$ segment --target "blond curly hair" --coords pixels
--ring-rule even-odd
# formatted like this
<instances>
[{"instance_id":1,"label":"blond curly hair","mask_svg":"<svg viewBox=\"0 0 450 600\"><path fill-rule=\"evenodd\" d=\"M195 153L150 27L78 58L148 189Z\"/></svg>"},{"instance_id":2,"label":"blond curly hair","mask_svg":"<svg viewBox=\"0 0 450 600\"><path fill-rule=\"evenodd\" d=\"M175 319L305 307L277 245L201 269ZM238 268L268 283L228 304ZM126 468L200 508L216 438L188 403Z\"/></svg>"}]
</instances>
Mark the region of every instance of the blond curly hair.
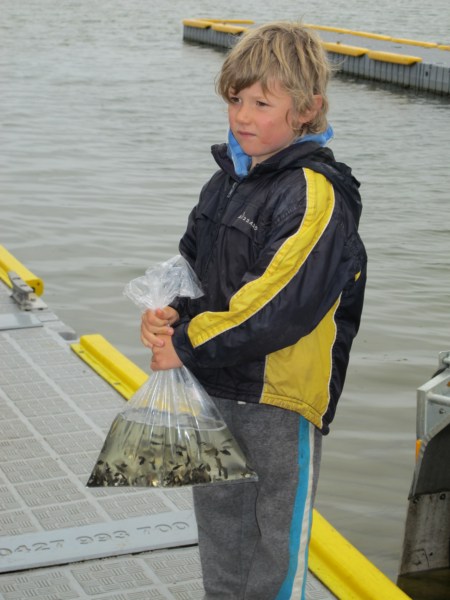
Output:
<instances>
[{"instance_id":1,"label":"blond curly hair","mask_svg":"<svg viewBox=\"0 0 450 600\"><path fill-rule=\"evenodd\" d=\"M230 97L257 82L261 84L264 91L270 91L272 81L278 81L282 88L292 97L294 109L299 116L315 108L314 96L321 96L322 104L311 120L295 130L298 135L309 133L322 133L327 127L328 100L326 94L327 85L331 75L332 68L318 35L299 22L278 21L248 30L232 49L224 61L216 82L216 89L226 102L230 102Z\"/></svg>"}]
</instances>

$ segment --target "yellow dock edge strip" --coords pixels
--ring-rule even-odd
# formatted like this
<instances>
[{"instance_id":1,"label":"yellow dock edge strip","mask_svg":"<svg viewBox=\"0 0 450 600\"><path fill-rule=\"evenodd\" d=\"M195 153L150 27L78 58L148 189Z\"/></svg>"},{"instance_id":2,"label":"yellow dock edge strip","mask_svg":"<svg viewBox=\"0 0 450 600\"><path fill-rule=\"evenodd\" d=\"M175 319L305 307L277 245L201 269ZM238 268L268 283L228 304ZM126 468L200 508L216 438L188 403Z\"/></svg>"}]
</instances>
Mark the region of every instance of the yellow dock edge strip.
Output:
<instances>
[{"instance_id":1,"label":"yellow dock edge strip","mask_svg":"<svg viewBox=\"0 0 450 600\"><path fill-rule=\"evenodd\" d=\"M240 34L246 31L247 31L248 28L243 26L234 25L223 23L214 23L213 25L212 23L212 28L215 32L216 31L233 34Z\"/></svg>"},{"instance_id":2,"label":"yellow dock edge strip","mask_svg":"<svg viewBox=\"0 0 450 600\"><path fill-rule=\"evenodd\" d=\"M211 28L218 31L223 31L231 33L241 33L249 28L243 25L255 24L250 20L240 19L242 20L234 19L228 19L224 20L218 19L184 19L182 22L184 26L204 29Z\"/></svg>"},{"instance_id":3,"label":"yellow dock edge strip","mask_svg":"<svg viewBox=\"0 0 450 600\"><path fill-rule=\"evenodd\" d=\"M432 42L427 42L401 38L391 38L391 42L399 43L403 45L409 45L418 46L426 48L437 48L439 44Z\"/></svg>"},{"instance_id":4,"label":"yellow dock edge strip","mask_svg":"<svg viewBox=\"0 0 450 600\"><path fill-rule=\"evenodd\" d=\"M407 596L325 520L318 511L314 510L309 555L309 568L320 581L338 598L348 600L380 600L380 598L392 600L408 600ZM89 334L81 337L79 342L71 345L72 350L128 400L146 380L148 375L122 354L100 334Z\"/></svg>"},{"instance_id":5,"label":"yellow dock edge strip","mask_svg":"<svg viewBox=\"0 0 450 600\"><path fill-rule=\"evenodd\" d=\"M15 272L24 281L32 288L37 295L42 296L44 289L44 285L43 281L31 272L1 245L0 246L0 279L4 281L9 287L13 287L8 276L8 272L11 271Z\"/></svg>"},{"instance_id":6,"label":"yellow dock edge strip","mask_svg":"<svg viewBox=\"0 0 450 600\"><path fill-rule=\"evenodd\" d=\"M71 344L71 349L85 362L106 381L120 393L128 401L135 392L148 378L148 374L138 367L111 344L102 336L98 334L89 334L81 337L78 343Z\"/></svg>"},{"instance_id":7,"label":"yellow dock edge strip","mask_svg":"<svg viewBox=\"0 0 450 600\"><path fill-rule=\"evenodd\" d=\"M390 41L392 38L386 35L372 33L368 32L351 30L346 28L339 28L327 26L308 24L306 24L306 28L307 27L318 30L328 31L345 34L381 40L386 41Z\"/></svg>"},{"instance_id":8,"label":"yellow dock edge strip","mask_svg":"<svg viewBox=\"0 0 450 600\"><path fill-rule=\"evenodd\" d=\"M195 19L184 19L182 22L184 26L189 27L191 27L199 29L206 29L211 27L213 23L209 20Z\"/></svg>"},{"instance_id":9,"label":"yellow dock edge strip","mask_svg":"<svg viewBox=\"0 0 450 600\"><path fill-rule=\"evenodd\" d=\"M313 574L338 598L344 600L378 600L382 599L397 600L406 600L410 598L353 546L314 509L311 539L309 550L309 567Z\"/></svg>"},{"instance_id":10,"label":"yellow dock edge strip","mask_svg":"<svg viewBox=\"0 0 450 600\"><path fill-rule=\"evenodd\" d=\"M329 52L337 53L342 54L358 57L368 53L369 49L366 48L331 42L322 42L323 47Z\"/></svg>"},{"instance_id":11,"label":"yellow dock edge strip","mask_svg":"<svg viewBox=\"0 0 450 600\"><path fill-rule=\"evenodd\" d=\"M335 27L310 24L306 24L306 27L313 29L351 35L384 41L390 41L396 43L400 43L404 45L409 45L420 46L426 48L433 48L448 49L448 46L444 45L440 45L434 42L429 42L417 40L413 40L404 38L399 38L386 35L367 32Z\"/></svg>"},{"instance_id":12,"label":"yellow dock edge strip","mask_svg":"<svg viewBox=\"0 0 450 600\"><path fill-rule=\"evenodd\" d=\"M367 55L370 59L384 62L395 63L405 65L412 65L419 62L422 62L422 58L414 56L393 53L380 51L369 51Z\"/></svg>"},{"instance_id":13,"label":"yellow dock edge strip","mask_svg":"<svg viewBox=\"0 0 450 600\"><path fill-rule=\"evenodd\" d=\"M238 24L254 24L254 21L249 19L224 19L210 18L206 18L202 20L204 20L211 21L209 22L216 23Z\"/></svg>"},{"instance_id":14,"label":"yellow dock edge strip","mask_svg":"<svg viewBox=\"0 0 450 600\"><path fill-rule=\"evenodd\" d=\"M306 27L317 30L327 31L385 41L390 41L394 43L399 43L403 45L408 45L417 46L425 48L435 48L446 51L450 50L450 46L446 44L401 38L394 37L386 35L335 27L321 25L305 24ZM253 25L255 21L248 19L224 19L202 18L187 18L182 21L183 25L198 28L207 28L211 27L215 24L223 27L227 25L234 26ZM247 29L247 27L240 27L239 30L233 30L227 32L234 33L241 33ZM219 31L227 31L227 29L215 29ZM358 56L358 54L352 54L352 55ZM398 62L396 61L388 61L391 62Z\"/></svg>"}]
</instances>

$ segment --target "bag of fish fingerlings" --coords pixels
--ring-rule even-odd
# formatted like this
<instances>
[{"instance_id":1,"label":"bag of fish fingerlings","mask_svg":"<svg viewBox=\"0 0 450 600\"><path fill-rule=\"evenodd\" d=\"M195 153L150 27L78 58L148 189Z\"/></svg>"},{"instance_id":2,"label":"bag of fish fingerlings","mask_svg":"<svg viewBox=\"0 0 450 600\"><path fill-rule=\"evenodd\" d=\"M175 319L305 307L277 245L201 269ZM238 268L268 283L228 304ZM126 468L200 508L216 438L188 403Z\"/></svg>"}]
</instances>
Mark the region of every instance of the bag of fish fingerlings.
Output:
<instances>
[{"instance_id":1,"label":"bag of fish fingerlings","mask_svg":"<svg viewBox=\"0 0 450 600\"><path fill-rule=\"evenodd\" d=\"M87 483L87 487L114 486L173 487L234 481L255 480L257 476L247 463L244 455L212 400L193 374L184 366L179 368L154 372L132 397L124 410L115 417ZM177 297L195 298L202 295L195 273L181 256L177 256L146 270L145 276L130 281L123 293L130 298L143 310L166 306Z\"/></svg>"}]
</instances>

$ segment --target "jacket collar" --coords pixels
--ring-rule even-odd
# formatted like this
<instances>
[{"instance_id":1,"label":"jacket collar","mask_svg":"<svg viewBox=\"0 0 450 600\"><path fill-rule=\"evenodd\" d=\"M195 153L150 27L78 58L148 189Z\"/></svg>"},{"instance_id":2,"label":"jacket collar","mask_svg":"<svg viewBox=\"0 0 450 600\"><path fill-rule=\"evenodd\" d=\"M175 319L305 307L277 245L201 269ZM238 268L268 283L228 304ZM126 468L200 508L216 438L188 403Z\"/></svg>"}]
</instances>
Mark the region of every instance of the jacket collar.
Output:
<instances>
[{"instance_id":1,"label":"jacket collar","mask_svg":"<svg viewBox=\"0 0 450 600\"><path fill-rule=\"evenodd\" d=\"M230 129L228 135L227 153L233 164L236 176L240 179L246 177L249 173L251 162L251 157L244 152ZM303 144L307 142L314 142L323 147L333 136L333 130L330 124L325 131L317 134L308 134L297 138L292 145ZM263 162L271 162L271 158Z\"/></svg>"},{"instance_id":2,"label":"jacket collar","mask_svg":"<svg viewBox=\"0 0 450 600\"><path fill-rule=\"evenodd\" d=\"M211 151L215 160L221 169L235 180L239 181L248 176L252 176L260 173L264 173L287 169L296 167L300 159L308 157L322 148L322 145L316 141L308 140L303 141L305 142L292 144L258 165L245 176L239 176L236 172L235 166L229 152L229 144L224 143L211 146Z\"/></svg>"},{"instance_id":3,"label":"jacket collar","mask_svg":"<svg viewBox=\"0 0 450 600\"><path fill-rule=\"evenodd\" d=\"M360 184L352 174L351 168L343 163L335 161L332 151L328 148L324 148L322 144L317 141L305 140L300 143L295 143L284 149L258 165L245 177L239 177L236 173L233 162L229 155L227 143L212 146L212 153L216 161L222 170L236 181L242 181L243 179L257 177L263 174L281 170L296 169L300 167L308 167L326 176L342 195L353 214L356 223L358 223L361 213L362 207L360 195L358 189Z\"/></svg>"}]
</instances>

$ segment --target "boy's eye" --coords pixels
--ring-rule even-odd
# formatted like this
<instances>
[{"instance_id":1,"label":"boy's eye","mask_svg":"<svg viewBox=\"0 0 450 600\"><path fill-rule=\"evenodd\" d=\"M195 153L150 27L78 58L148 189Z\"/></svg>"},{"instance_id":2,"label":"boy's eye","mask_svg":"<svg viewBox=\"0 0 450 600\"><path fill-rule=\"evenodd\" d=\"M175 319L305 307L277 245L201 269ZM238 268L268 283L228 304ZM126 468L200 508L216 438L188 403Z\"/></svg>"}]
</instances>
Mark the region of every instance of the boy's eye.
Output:
<instances>
[{"instance_id":1,"label":"boy's eye","mask_svg":"<svg viewBox=\"0 0 450 600\"><path fill-rule=\"evenodd\" d=\"M231 104L235 104L239 102L239 98L236 96L229 96L229 101Z\"/></svg>"},{"instance_id":2,"label":"boy's eye","mask_svg":"<svg viewBox=\"0 0 450 600\"><path fill-rule=\"evenodd\" d=\"M260 107L268 106L268 103L260 100L256 102L257 106L262 106Z\"/></svg>"}]
</instances>

